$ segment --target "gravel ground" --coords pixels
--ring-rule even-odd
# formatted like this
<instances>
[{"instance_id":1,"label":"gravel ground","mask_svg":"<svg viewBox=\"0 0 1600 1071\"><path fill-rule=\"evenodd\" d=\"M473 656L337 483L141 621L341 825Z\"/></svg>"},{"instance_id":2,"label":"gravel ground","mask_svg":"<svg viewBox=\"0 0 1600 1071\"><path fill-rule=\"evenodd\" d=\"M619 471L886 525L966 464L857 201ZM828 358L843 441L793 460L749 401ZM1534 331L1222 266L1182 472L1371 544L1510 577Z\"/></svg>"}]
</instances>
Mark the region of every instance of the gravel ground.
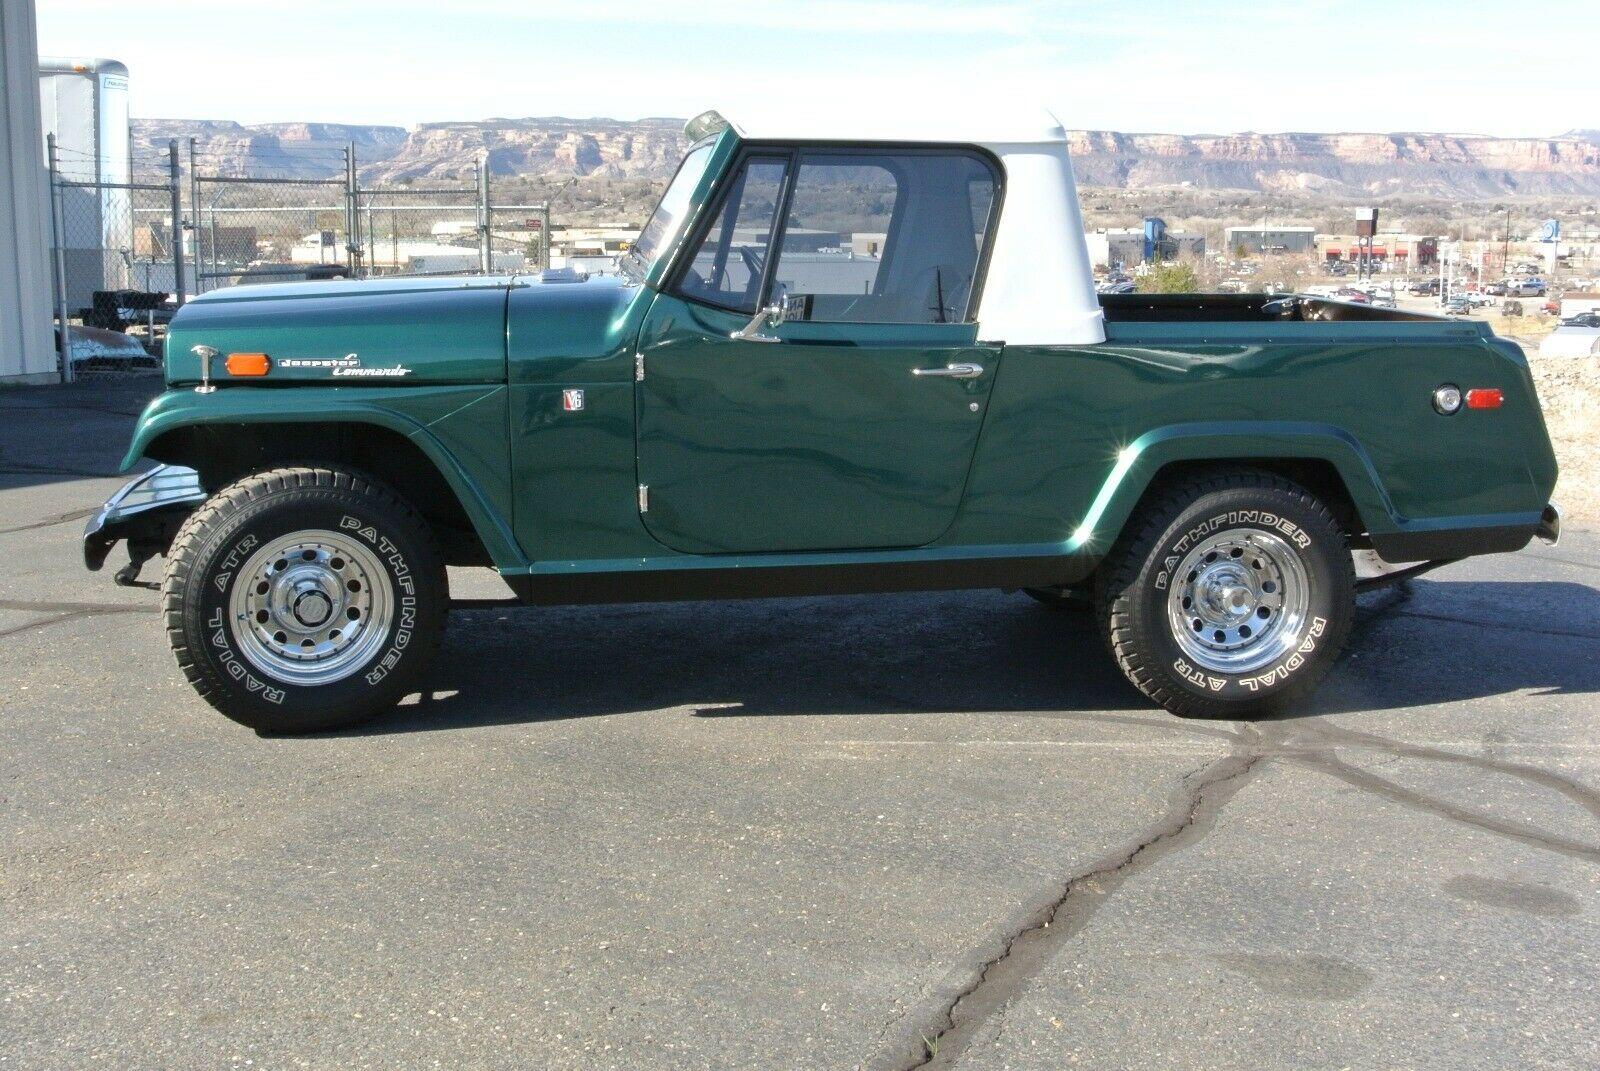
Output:
<instances>
[{"instance_id":1,"label":"gravel ground","mask_svg":"<svg viewBox=\"0 0 1600 1071\"><path fill-rule=\"evenodd\" d=\"M1600 528L1600 358L1542 358L1529 347L1530 360L1545 418L1558 458L1561 473L1554 496L1568 518L1592 528Z\"/></svg>"}]
</instances>

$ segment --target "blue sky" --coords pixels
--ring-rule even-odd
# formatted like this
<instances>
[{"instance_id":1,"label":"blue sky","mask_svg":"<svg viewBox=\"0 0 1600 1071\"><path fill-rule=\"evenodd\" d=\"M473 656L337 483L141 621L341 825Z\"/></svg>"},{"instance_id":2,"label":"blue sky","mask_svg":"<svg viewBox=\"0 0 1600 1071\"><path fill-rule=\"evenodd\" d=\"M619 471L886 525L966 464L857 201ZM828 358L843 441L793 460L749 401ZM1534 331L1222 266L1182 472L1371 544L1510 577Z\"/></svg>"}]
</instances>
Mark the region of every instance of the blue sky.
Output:
<instances>
[{"instance_id":1,"label":"blue sky","mask_svg":"<svg viewBox=\"0 0 1600 1071\"><path fill-rule=\"evenodd\" d=\"M232 0L37 0L42 53L109 56L130 65L135 116L391 123L528 115L687 116L710 107L785 112L863 104L965 114L1043 103L1071 127L1168 132L1419 130L1543 136L1600 124L1600 65L1593 56L1597 0L1552 0L1512 6L1467 0L1342 0L1246 2L851 0L694 0L276 0L267 4Z\"/></svg>"}]
</instances>

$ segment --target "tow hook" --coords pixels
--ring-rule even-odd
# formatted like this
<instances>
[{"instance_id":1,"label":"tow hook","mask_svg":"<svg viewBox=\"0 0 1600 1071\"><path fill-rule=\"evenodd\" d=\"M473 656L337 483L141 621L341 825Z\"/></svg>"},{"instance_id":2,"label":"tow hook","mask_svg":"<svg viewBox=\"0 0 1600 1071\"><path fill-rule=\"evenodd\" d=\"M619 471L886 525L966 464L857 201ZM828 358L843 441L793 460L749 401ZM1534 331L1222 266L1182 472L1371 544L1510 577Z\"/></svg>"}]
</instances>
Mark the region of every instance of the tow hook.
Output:
<instances>
[{"instance_id":1,"label":"tow hook","mask_svg":"<svg viewBox=\"0 0 1600 1071\"><path fill-rule=\"evenodd\" d=\"M129 562L113 574L113 581L120 586L156 590L160 590L160 585L152 581L140 581L138 578L143 567L157 552L155 548L138 547L130 541L129 546Z\"/></svg>"}]
</instances>

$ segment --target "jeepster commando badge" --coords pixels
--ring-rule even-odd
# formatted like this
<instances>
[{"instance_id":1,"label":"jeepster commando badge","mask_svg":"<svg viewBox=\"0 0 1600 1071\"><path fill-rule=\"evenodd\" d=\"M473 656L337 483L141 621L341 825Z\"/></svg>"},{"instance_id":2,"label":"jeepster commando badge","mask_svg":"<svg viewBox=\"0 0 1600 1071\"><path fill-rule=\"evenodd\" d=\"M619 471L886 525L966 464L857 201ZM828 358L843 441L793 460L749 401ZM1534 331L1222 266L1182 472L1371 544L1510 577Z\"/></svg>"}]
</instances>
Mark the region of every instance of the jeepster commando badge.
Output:
<instances>
[{"instance_id":1,"label":"jeepster commando badge","mask_svg":"<svg viewBox=\"0 0 1600 1071\"><path fill-rule=\"evenodd\" d=\"M404 365L364 368L357 353L351 353L339 358L283 358L276 363L280 368L328 369L333 377L398 377L410 374L412 370Z\"/></svg>"}]
</instances>

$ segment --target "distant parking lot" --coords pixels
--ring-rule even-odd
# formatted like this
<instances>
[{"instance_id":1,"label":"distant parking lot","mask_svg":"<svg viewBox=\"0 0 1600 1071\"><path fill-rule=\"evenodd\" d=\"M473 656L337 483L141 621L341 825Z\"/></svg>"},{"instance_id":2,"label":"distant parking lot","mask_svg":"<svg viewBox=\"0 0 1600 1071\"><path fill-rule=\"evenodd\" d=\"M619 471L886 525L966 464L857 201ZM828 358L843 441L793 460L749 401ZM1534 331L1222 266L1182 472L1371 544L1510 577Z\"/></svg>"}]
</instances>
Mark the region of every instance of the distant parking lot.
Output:
<instances>
[{"instance_id":1,"label":"distant parking lot","mask_svg":"<svg viewBox=\"0 0 1600 1071\"><path fill-rule=\"evenodd\" d=\"M158 383L133 379L0 395L0 1067L627 1068L1574 1068L1600 1063L1600 534L1572 529L1560 545L1446 567L1400 594L1366 596L1351 649L1312 704L1277 722L1185 723L1149 706L1122 681L1089 621L998 592L462 613L453 620L434 692L356 733L263 740L212 713L179 677L155 612L157 596L82 570L80 520L110 492L133 416ZM465 590L493 593L499 581L482 571L453 577Z\"/></svg>"}]
</instances>

